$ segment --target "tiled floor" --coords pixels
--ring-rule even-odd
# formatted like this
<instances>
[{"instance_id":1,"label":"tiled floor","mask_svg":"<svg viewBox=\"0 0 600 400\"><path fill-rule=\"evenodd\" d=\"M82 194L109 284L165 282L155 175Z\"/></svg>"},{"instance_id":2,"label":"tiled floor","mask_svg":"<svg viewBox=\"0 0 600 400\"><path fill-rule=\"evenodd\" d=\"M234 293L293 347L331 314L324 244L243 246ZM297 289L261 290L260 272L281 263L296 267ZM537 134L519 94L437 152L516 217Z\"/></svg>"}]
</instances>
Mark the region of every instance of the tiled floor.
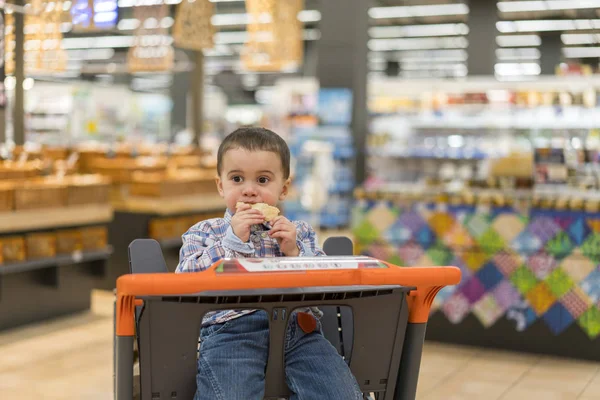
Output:
<instances>
[{"instance_id":1,"label":"tiled floor","mask_svg":"<svg viewBox=\"0 0 600 400\"><path fill-rule=\"evenodd\" d=\"M110 293L96 292L94 298L93 312L0 334L0 400L112 399L112 297ZM600 399L600 362L596 363L444 345L427 342L424 349L417 399L422 400L555 400L585 400Z\"/></svg>"}]
</instances>

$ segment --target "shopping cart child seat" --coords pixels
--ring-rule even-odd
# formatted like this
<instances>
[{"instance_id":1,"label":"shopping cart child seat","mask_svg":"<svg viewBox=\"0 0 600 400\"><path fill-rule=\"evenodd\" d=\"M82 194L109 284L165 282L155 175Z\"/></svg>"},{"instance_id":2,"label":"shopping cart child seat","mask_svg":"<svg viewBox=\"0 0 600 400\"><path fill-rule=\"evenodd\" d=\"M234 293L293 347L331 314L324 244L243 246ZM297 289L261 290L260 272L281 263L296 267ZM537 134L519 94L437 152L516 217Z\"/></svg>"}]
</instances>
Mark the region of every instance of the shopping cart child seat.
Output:
<instances>
[{"instance_id":1,"label":"shopping cart child seat","mask_svg":"<svg viewBox=\"0 0 600 400\"><path fill-rule=\"evenodd\" d=\"M415 395L426 324L431 304L438 291L445 285L457 284L460 279L460 269L452 267L402 268L367 257L329 257L316 258L220 260L205 272L190 274L156 273L125 275L117 280L116 361L115 382L117 400L132 399L133 385L133 345L136 320L140 356L141 400L192 399L196 388L198 337L202 317L209 311L228 309L258 309L266 311L270 321L270 343L265 384L265 399L277 399L289 396L284 373L284 337L290 315L294 310L316 306L332 310L351 310L350 316L340 319L342 312L334 312L334 324L325 329L330 317L324 321L324 333L346 359L363 392L374 393L378 399L414 399ZM132 242L129 256L133 261L140 250L147 262L154 262L157 250L162 260L159 244L150 240ZM343 329L344 334L335 333L336 324ZM344 239L335 239L333 243L344 244Z\"/></svg>"}]
</instances>

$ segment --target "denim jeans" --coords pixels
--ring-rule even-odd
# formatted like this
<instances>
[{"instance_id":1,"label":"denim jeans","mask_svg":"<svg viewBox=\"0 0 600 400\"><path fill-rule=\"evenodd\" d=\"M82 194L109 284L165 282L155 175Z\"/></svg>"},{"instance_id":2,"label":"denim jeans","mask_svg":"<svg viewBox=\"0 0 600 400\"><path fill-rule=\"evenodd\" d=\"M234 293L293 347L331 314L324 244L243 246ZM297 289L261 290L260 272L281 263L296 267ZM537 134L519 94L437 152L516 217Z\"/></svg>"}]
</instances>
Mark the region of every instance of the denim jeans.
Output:
<instances>
[{"instance_id":1,"label":"denim jeans","mask_svg":"<svg viewBox=\"0 0 600 400\"><path fill-rule=\"evenodd\" d=\"M264 395L265 371L268 357L269 335L269 321L265 311L259 311L219 324L201 328L201 338L197 378L197 390L194 400L262 400ZM298 325L295 312L290 317L286 335L285 352L285 372L287 385L292 393L290 400L362 400L360 388L346 363L331 344L322 334L319 321L315 331L306 334Z\"/></svg>"}]
</instances>

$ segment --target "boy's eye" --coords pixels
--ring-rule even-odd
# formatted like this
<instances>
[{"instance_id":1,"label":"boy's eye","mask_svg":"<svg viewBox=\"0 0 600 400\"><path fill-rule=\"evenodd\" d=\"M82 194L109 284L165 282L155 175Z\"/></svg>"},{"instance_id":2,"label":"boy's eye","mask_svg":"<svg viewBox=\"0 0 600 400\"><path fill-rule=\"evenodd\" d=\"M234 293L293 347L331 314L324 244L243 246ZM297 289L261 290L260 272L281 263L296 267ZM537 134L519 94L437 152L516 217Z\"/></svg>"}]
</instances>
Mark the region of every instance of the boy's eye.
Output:
<instances>
[{"instance_id":1,"label":"boy's eye","mask_svg":"<svg viewBox=\"0 0 600 400\"><path fill-rule=\"evenodd\" d=\"M234 182L239 183L243 181L243 178L240 176L234 176L231 178Z\"/></svg>"},{"instance_id":2,"label":"boy's eye","mask_svg":"<svg viewBox=\"0 0 600 400\"><path fill-rule=\"evenodd\" d=\"M258 177L258 182L262 184L265 184L269 182L269 178L267 177L260 177L259 179Z\"/></svg>"}]
</instances>

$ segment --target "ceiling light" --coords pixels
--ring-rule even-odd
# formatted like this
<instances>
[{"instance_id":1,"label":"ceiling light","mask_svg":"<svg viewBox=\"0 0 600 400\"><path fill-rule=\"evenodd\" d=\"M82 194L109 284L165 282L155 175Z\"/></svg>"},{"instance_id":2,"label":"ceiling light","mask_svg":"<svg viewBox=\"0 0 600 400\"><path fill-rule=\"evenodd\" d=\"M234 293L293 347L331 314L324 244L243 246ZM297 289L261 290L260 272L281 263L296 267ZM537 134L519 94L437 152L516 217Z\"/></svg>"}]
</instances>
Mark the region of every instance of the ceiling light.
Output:
<instances>
[{"instance_id":1,"label":"ceiling light","mask_svg":"<svg viewBox=\"0 0 600 400\"><path fill-rule=\"evenodd\" d=\"M498 46L503 47L525 47L540 46L542 42L540 36L536 35L501 35L496 37L496 42Z\"/></svg>"},{"instance_id":2,"label":"ceiling light","mask_svg":"<svg viewBox=\"0 0 600 400\"><path fill-rule=\"evenodd\" d=\"M76 49L99 48L125 48L133 46L134 42L134 36L101 36L99 37L90 37L68 38L63 38L62 43L63 49Z\"/></svg>"},{"instance_id":3,"label":"ceiling light","mask_svg":"<svg viewBox=\"0 0 600 400\"><path fill-rule=\"evenodd\" d=\"M248 33L245 31L223 31L215 33L214 39L215 43L220 44L242 44L247 42L248 38ZM304 29L303 34L304 40L318 40L320 37L320 31L316 29Z\"/></svg>"},{"instance_id":4,"label":"ceiling light","mask_svg":"<svg viewBox=\"0 0 600 400\"><path fill-rule=\"evenodd\" d=\"M118 22L117 26L118 30L134 30L138 28L141 22L137 19L131 18L133 19L122 19Z\"/></svg>"},{"instance_id":5,"label":"ceiling light","mask_svg":"<svg viewBox=\"0 0 600 400\"><path fill-rule=\"evenodd\" d=\"M225 14L216 14L212 16L211 21L214 26L246 25L251 22L251 18L250 14L244 13L229 13ZM317 10L303 10L298 13L298 20L302 22L315 22L321 20L321 13ZM272 22L272 15L265 13L261 18L260 23L268 23Z\"/></svg>"},{"instance_id":6,"label":"ceiling light","mask_svg":"<svg viewBox=\"0 0 600 400\"><path fill-rule=\"evenodd\" d=\"M250 15L245 13L239 13L237 14L232 13L228 14L216 14L211 17L211 21L214 26L239 25L245 25L250 22Z\"/></svg>"},{"instance_id":7,"label":"ceiling light","mask_svg":"<svg viewBox=\"0 0 600 400\"><path fill-rule=\"evenodd\" d=\"M468 42L466 38L462 37L453 37L449 38L429 38L407 39L372 39L368 41L368 46L371 51L388 51L414 49L429 49L452 48L467 48Z\"/></svg>"},{"instance_id":8,"label":"ceiling light","mask_svg":"<svg viewBox=\"0 0 600 400\"><path fill-rule=\"evenodd\" d=\"M530 32L551 31L585 30L600 28L600 19L579 19L575 20L531 20L509 21L500 21L495 24L499 32L504 33Z\"/></svg>"},{"instance_id":9,"label":"ceiling light","mask_svg":"<svg viewBox=\"0 0 600 400\"><path fill-rule=\"evenodd\" d=\"M445 36L464 35L468 34L469 30L468 26L463 23L450 23L448 24L413 25L403 26L395 26L373 27L369 29L369 35L373 38L415 37Z\"/></svg>"},{"instance_id":10,"label":"ceiling light","mask_svg":"<svg viewBox=\"0 0 600 400\"><path fill-rule=\"evenodd\" d=\"M562 42L566 45L576 45L593 44L600 43L600 34L562 34L561 37Z\"/></svg>"},{"instance_id":11,"label":"ceiling light","mask_svg":"<svg viewBox=\"0 0 600 400\"><path fill-rule=\"evenodd\" d=\"M563 53L566 58L595 58L600 57L600 47L567 47L563 49Z\"/></svg>"},{"instance_id":12,"label":"ceiling light","mask_svg":"<svg viewBox=\"0 0 600 400\"><path fill-rule=\"evenodd\" d=\"M385 7L378 7L370 8L368 12L370 17L375 19L396 18L407 18L432 16L455 15L467 15L469 11L468 5L460 3L461 4L447 4L427 5L407 6Z\"/></svg>"},{"instance_id":13,"label":"ceiling light","mask_svg":"<svg viewBox=\"0 0 600 400\"><path fill-rule=\"evenodd\" d=\"M539 64L535 63L499 63L494 65L494 69L496 74L502 76L533 76L540 75L541 71Z\"/></svg>"},{"instance_id":14,"label":"ceiling light","mask_svg":"<svg viewBox=\"0 0 600 400\"><path fill-rule=\"evenodd\" d=\"M500 61L510 61L533 60L539 60L541 57L541 53L539 49L535 48L505 48L501 49L496 49L496 58Z\"/></svg>"},{"instance_id":15,"label":"ceiling light","mask_svg":"<svg viewBox=\"0 0 600 400\"><path fill-rule=\"evenodd\" d=\"M304 22L316 22L321 20L321 15L320 11L316 10L303 10L299 12L297 17L299 21Z\"/></svg>"},{"instance_id":16,"label":"ceiling light","mask_svg":"<svg viewBox=\"0 0 600 400\"><path fill-rule=\"evenodd\" d=\"M503 13L518 12L545 11L580 9L588 9L600 7L600 0L548 0L544 1L536 0L534 1L502 1L497 3L498 10Z\"/></svg>"}]
</instances>

